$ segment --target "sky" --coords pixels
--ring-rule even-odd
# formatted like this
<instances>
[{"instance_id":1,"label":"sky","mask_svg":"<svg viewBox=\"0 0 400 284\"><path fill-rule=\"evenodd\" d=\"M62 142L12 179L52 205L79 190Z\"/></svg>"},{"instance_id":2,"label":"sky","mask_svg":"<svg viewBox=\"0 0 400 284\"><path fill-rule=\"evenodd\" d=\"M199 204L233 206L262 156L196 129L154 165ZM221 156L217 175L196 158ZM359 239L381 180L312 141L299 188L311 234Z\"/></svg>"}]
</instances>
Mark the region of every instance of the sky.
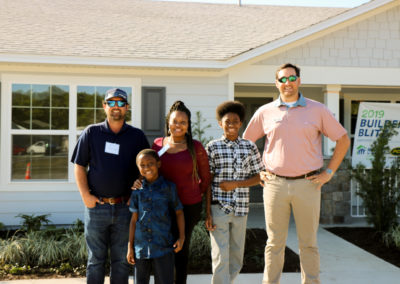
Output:
<instances>
[{"instance_id":1,"label":"sky","mask_svg":"<svg viewBox=\"0 0 400 284\"><path fill-rule=\"evenodd\" d=\"M242 5L278 5L301 6L305 6L328 7L343 7L350 8L358 6L370 1L371 0L283 0L285 1L279 0L241 0ZM165 1L194 2L218 3L227 4L238 4L240 0L162 0Z\"/></svg>"}]
</instances>

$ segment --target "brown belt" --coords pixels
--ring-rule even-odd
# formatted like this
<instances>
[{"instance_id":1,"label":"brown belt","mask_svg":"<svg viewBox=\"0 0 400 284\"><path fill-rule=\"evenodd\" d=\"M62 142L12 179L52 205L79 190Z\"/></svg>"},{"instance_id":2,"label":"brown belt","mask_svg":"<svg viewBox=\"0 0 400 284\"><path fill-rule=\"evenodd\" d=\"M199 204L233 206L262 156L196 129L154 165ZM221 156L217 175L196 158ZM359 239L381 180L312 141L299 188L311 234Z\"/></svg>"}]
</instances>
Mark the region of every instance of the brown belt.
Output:
<instances>
[{"instance_id":1,"label":"brown belt","mask_svg":"<svg viewBox=\"0 0 400 284\"><path fill-rule=\"evenodd\" d=\"M282 178L289 179L287 180L303 179L307 177L312 176L316 174L319 174L320 172L320 170L314 170L316 171L312 171L303 175L291 177L287 176L283 176L275 174L275 176Z\"/></svg>"},{"instance_id":2,"label":"brown belt","mask_svg":"<svg viewBox=\"0 0 400 284\"><path fill-rule=\"evenodd\" d=\"M106 203L110 204L111 205L123 203L127 202L129 198L129 196L123 196L121 197L112 197L108 198L104 197L100 197L100 201Z\"/></svg>"}]
</instances>

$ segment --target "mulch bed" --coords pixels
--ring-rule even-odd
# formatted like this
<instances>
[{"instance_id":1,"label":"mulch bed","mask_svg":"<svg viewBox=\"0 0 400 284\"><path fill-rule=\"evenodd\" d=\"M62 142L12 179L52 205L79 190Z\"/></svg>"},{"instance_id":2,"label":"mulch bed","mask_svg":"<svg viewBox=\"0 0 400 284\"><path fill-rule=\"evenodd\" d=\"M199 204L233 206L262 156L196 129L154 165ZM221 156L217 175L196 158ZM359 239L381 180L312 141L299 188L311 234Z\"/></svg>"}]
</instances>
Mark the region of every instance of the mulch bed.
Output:
<instances>
[{"instance_id":1,"label":"mulch bed","mask_svg":"<svg viewBox=\"0 0 400 284\"><path fill-rule=\"evenodd\" d=\"M374 255L400 268L400 249L394 246L386 246L382 241L380 236L376 232L373 228L369 227L334 227L330 228L325 228L325 229L338 236Z\"/></svg>"},{"instance_id":2,"label":"mulch bed","mask_svg":"<svg viewBox=\"0 0 400 284\"><path fill-rule=\"evenodd\" d=\"M263 273L264 269L264 254L267 237L266 231L263 229L247 229L246 236L245 249L244 264L241 273ZM286 247L285 252L285 260L284 265L283 272L300 272L300 267L299 256L290 249ZM211 255L203 259L202 267L196 266L191 266L190 261L188 269L189 274L211 274Z\"/></svg>"}]
</instances>

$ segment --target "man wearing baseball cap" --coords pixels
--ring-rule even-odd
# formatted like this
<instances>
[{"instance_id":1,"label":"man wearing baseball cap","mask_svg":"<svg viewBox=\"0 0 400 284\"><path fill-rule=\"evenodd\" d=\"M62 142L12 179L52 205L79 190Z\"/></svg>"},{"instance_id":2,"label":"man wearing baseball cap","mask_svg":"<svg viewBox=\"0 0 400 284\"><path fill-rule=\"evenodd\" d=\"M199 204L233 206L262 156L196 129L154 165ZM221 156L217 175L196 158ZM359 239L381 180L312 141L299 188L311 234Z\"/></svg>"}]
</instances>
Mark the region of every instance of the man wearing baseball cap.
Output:
<instances>
[{"instance_id":1,"label":"man wearing baseball cap","mask_svg":"<svg viewBox=\"0 0 400 284\"><path fill-rule=\"evenodd\" d=\"M106 91L103 106L107 119L101 123L89 125L82 133L74 150L71 160L75 165L75 179L85 207L85 235L88 252L87 275L87 283L104 283L105 267L108 251L110 251L110 283L128 284L129 271L130 267L126 260L129 226L131 214L127 204L131 191L130 187L139 174L135 161L136 156L142 149L149 148L148 142L143 132L139 129L126 124L125 117L129 106L127 93L121 89L116 88Z\"/></svg>"}]
</instances>

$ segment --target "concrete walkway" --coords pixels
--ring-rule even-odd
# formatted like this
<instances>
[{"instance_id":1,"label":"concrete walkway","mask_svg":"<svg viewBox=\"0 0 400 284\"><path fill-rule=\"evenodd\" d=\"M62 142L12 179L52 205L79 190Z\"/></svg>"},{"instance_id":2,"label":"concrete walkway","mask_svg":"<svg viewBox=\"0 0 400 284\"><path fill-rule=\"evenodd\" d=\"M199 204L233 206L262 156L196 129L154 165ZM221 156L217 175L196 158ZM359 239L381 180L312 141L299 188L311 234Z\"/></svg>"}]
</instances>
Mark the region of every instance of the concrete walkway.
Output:
<instances>
[{"instance_id":1,"label":"concrete walkway","mask_svg":"<svg viewBox=\"0 0 400 284\"><path fill-rule=\"evenodd\" d=\"M318 234L318 238L321 261L321 284L328 284L338 283L342 284L400 284L400 269L393 265L384 261L340 238L320 227ZM67 279L49 279L27 280L0 281L0 284L71 284L86 283L85 278L71 278ZM262 206L253 206L250 212L248 222L248 227L253 228L265 228L263 210ZM262 274L240 274L234 284L253 284L262 282ZM291 221L287 242L287 246L297 253L298 251L297 240L295 226ZM281 284L297 284L301 283L301 278L300 273L283 273L281 280ZM188 284L203 284L210 283L211 275L189 275L188 280ZM109 283L108 277L105 283ZM155 283L152 278L151 283ZM134 283L131 279L130 283Z\"/></svg>"}]
</instances>

